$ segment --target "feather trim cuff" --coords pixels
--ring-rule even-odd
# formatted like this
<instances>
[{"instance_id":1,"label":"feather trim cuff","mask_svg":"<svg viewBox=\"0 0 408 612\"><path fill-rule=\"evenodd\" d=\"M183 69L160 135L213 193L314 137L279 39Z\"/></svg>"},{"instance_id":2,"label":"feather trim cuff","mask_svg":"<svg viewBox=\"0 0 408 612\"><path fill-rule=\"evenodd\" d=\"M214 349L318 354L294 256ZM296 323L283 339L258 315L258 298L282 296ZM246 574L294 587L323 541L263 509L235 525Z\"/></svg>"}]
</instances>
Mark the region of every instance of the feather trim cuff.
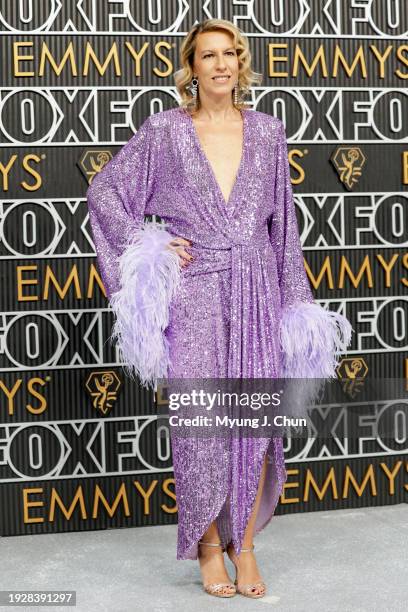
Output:
<instances>
[{"instance_id":1,"label":"feather trim cuff","mask_svg":"<svg viewBox=\"0 0 408 612\"><path fill-rule=\"evenodd\" d=\"M283 356L282 378L336 378L336 368L339 362L338 358L341 353L345 352L350 342L353 329L347 318L340 314L323 308L316 303L307 303L298 302L283 311L280 327L280 339Z\"/></svg>"},{"instance_id":2,"label":"feather trim cuff","mask_svg":"<svg viewBox=\"0 0 408 612\"><path fill-rule=\"evenodd\" d=\"M111 339L116 342L124 368L128 375L139 380L145 387L154 386L157 378L166 377L169 364L169 344L164 332L169 323L169 311L170 303L179 285L180 279L180 264L178 254L165 247L174 238L165 228L164 224L153 222L146 222L134 231L132 237L119 259L120 279L120 289L112 295L110 302L115 318Z\"/></svg>"}]
</instances>

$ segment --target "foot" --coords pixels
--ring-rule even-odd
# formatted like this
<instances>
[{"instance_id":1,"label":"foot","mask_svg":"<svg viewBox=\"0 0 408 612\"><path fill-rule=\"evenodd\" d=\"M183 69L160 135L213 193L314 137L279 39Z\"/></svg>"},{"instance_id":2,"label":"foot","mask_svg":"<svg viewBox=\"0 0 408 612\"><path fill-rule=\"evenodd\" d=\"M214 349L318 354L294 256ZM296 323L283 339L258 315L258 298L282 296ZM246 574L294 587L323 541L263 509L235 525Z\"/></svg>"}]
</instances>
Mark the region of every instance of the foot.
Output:
<instances>
[{"instance_id":1,"label":"foot","mask_svg":"<svg viewBox=\"0 0 408 612\"><path fill-rule=\"evenodd\" d=\"M235 595L236 589L227 572L224 562L223 550L221 544L214 546L215 542L200 541L198 548L198 556L204 589L211 594L225 597ZM215 586L221 584L224 586Z\"/></svg>"},{"instance_id":2,"label":"foot","mask_svg":"<svg viewBox=\"0 0 408 612\"><path fill-rule=\"evenodd\" d=\"M241 547L244 549L238 557L231 542L227 548L227 554L235 566L237 574L235 583L238 591L251 597L260 597L264 595L266 591L266 588L260 575L253 550L247 550L253 548L253 545Z\"/></svg>"}]
</instances>

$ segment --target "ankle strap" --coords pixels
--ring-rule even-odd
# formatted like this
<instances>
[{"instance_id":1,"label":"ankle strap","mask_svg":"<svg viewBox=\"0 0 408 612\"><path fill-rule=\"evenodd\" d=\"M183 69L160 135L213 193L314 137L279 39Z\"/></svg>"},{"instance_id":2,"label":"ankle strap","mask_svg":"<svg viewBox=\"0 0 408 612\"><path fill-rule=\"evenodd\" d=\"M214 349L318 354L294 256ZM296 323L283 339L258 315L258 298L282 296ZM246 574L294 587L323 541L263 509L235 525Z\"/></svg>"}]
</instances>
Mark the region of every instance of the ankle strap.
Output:
<instances>
[{"instance_id":1,"label":"ankle strap","mask_svg":"<svg viewBox=\"0 0 408 612\"><path fill-rule=\"evenodd\" d=\"M247 548L241 548L241 551L239 552L250 552L255 548L254 543L251 547Z\"/></svg>"},{"instance_id":2,"label":"ankle strap","mask_svg":"<svg viewBox=\"0 0 408 612\"><path fill-rule=\"evenodd\" d=\"M201 540L199 540L198 544L199 544L207 546L218 547L222 547L221 543L217 543L205 542Z\"/></svg>"},{"instance_id":3,"label":"ankle strap","mask_svg":"<svg viewBox=\"0 0 408 612\"><path fill-rule=\"evenodd\" d=\"M241 552L251 552L255 547L254 543L253 545L252 543L251 547L247 548L241 548ZM233 547L235 552L235 548L233 546L232 542L230 542L227 547L228 548Z\"/></svg>"}]
</instances>

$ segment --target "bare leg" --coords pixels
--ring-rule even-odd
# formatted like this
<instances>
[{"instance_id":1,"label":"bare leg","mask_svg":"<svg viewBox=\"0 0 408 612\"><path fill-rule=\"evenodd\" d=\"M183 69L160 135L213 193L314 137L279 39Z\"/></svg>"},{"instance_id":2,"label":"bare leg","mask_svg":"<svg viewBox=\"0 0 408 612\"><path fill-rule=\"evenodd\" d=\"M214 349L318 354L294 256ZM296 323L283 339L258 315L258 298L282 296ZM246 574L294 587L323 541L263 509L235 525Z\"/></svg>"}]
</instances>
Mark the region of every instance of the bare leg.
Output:
<instances>
[{"instance_id":1,"label":"bare leg","mask_svg":"<svg viewBox=\"0 0 408 612\"><path fill-rule=\"evenodd\" d=\"M228 554L238 568L238 574L239 584L249 584L254 583L262 579L259 572L254 554L253 552L245 552L237 556L232 546L228 546ZM262 495L266 472L266 456L261 471L259 485L252 513L245 531L242 548L250 548L252 545L256 519ZM256 587L253 591L254 594L259 594L265 590L260 587Z\"/></svg>"},{"instance_id":2,"label":"bare leg","mask_svg":"<svg viewBox=\"0 0 408 612\"><path fill-rule=\"evenodd\" d=\"M223 582L230 581L230 578L225 567L223 555L219 554L220 548L199 546L199 557L200 567L204 584L215 582ZM229 556L234 558L234 561L238 568L240 584L247 584L255 582L261 579L254 554L248 551L237 557L229 546ZM261 499L266 473L266 456L261 471L257 494L253 509L245 531L243 542L243 548L248 548L252 545L255 523ZM203 542L220 542L219 532L215 520L202 537ZM255 594L261 593L263 589L258 587L253 590ZM222 590L226 593L232 591L226 587Z\"/></svg>"},{"instance_id":3,"label":"bare leg","mask_svg":"<svg viewBox=\"0 0 408 612\"><path fill-rule=\"evenodd\" d=\"M265 480L266 472L266 456L262 468L255 502L254 507L245 532L243 542L243 547L246 548L251 546L253 542L253 536L255 527L255 523L262 495L263 488Z\"/></svg>"},{"instance_id":4,"label":"bare leg","mask_svg":"<svg viewBox=\"0 0 408 612\"><path fill-rule=\"evenodd\" d=\"M229 576L224 563L224 556L221 547L198 546L198 555L203 582L205 584L231 582L231 578ZM213 521L210 526L201 539L203 542L220 543L220 538L216 521ZM227 587L223 587L222 592L225 593L230 593L235 591L235 588Z\"/></svg>"}]
</instances>

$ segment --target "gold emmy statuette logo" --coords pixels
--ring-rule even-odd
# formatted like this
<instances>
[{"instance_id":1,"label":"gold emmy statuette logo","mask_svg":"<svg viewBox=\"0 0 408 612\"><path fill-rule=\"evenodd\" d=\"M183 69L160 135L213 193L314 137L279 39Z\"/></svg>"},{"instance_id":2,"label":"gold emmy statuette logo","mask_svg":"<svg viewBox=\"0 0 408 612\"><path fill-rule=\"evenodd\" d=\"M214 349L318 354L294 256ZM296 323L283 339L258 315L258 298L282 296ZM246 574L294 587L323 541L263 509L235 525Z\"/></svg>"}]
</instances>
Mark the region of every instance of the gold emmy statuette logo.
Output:
<instances>
[{"instance_id":1,"label":"gold emmy statuette logo","mask_svg":"<svg viewBox=\"0 0 408 612\"><path fill-rule=\"evenodd\" d=\"M168 396L168 387L167 383L162 383L164 384L158 384L156 389L154 393L154 402L157 408L158 407L163 407L168 406L169 397Z\"/></svg>"},{"instance_id":2,"label":"gold emmy statuette logo","mask_svg":"<svg viewBox=\"0 0 408 612\"><path fill-rule=\"evenodd\" d=\"M97 150L89 150L85 152L78 163L81 170L87 180L89 185L91 184L96 174L100 172L112 158L112 153L108 150L102 149Z\"/></svg>"},{"instance_id":3,"label":"gold emmy statuette logo","mask_svg":"<svg viewBox=\"0 0 408 612\"><path fill-rule=\"evenodd\" d=\"M352 190L355 185L358 181L362 173L362 168L366 162L366 158L361 149L353 146L349 147L341 146L336 149L334 154L332 155L331 160L339 175L340 179L348 190Z\"/></svg>"},{"instance_id":4,"label":"gold emmy statuette logo","mask_svg":"<svg viewBox=\"0 0 408 612\"><path fill-rule=\"evenodd\" d=\"M343 391L353 398L359 393L364 383L364 380L368 373L368 367L365 361L362 357L354 357L352 358L346 358L342 359L337 367L338 378L343 381Z\"/></svg>"},{"instance_id":5,"label":"gold emmy statuette logo","mask_svg":"<svg viewBox=\"0 0 408 612\"><path fill-rule=\"evenodd\" d=\"M114 371L104 371L100 372L94 372L90 374L86 382L86 388L92 399L93 406L103 414L106 415L112 409L113 405L117 398L119 389L121 385L121 381Z\"/></svg>"}]
</instances>

